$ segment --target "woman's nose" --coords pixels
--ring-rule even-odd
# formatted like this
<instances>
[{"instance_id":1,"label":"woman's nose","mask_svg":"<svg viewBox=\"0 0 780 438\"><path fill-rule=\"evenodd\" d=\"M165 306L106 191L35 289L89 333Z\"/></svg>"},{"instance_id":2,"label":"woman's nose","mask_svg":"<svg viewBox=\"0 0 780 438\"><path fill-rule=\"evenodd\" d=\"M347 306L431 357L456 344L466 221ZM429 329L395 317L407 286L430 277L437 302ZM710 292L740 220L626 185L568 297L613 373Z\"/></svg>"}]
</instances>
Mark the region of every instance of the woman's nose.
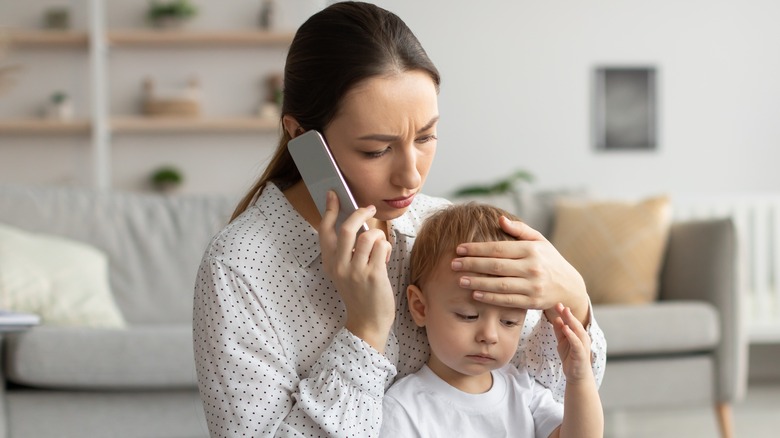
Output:
<instances>
[{"instance_id":1,"label":"woman's nose","mask_svg":"<svg viewBox=\"0 0 780 438\"><path fill-rule=\"evenodd\" d=\"M421 176L417 168L417 152L413 145L402 148L402 153L397 155L391 179L392 184L403 188L412 189L418 188L421 182Z\"/></svg>"}]
</instances>

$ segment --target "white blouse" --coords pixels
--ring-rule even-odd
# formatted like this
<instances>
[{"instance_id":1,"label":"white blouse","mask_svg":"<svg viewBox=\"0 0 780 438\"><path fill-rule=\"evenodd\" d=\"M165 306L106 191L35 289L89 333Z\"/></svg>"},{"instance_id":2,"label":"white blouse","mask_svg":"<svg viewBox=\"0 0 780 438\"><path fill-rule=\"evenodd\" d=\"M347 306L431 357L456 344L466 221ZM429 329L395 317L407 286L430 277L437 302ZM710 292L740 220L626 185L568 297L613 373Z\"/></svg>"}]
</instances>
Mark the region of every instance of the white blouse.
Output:
<instances>
[{"instance_id":1,"label":"white blouse","mask_svg":"<svg viewBox=\"0 0 780 438\"><path fill-rule=\"evenodd\" d=\"M368 437L378 435L382 419L382 401L384 392L394 381L420 369L428 358L429 349L424 330L413 324L406 301L410 253L417 229L429 213L447 204L446 200L418 195L407 213L389 223L389 239L393 247L388 273L395 290L397 313L384 355L345 329L346 311L333 284L323 270L317 233L292 207L277 186L269 182L253 205L215 236L206 250L196 279L193 318L194 347L199 388L211 436L273 436L286 437L345 436ZM558 400L562 400L565 384L552 327L540 311L528 311L521 343L513 362L550 389ZM588 329L591 338L596 378L600 385L606 361L606 340L592 317Z\"/></svg>"}]
</instances>

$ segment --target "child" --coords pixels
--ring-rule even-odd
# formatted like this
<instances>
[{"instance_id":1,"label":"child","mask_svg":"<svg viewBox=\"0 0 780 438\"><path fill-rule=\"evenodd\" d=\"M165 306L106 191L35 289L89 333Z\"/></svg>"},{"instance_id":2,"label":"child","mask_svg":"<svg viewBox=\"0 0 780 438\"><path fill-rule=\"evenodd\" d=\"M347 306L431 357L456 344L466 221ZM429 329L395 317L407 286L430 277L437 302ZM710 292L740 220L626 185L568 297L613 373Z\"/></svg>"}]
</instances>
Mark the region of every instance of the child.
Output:
<instances>
[{"instance_id":1,"label":"child","mask_svg":"<svg viewBox=\"0 0 780 438\"><path fill-rule=\"evenodd\" d=\"M458 280L462 273L454 272L449 265L460 242L485 242L515 240L499 228L500 215L517 220L502 210L486 205L472 203L450 206L427 219L418 233L411 255L411 283L407 291L409 309L416 324L426 330L431 352L426 364L421 370L398 381L387 392L384 398L381 436L390 437L482 436L487 437L601 437L603 433L603 413L596 383L591 367L590 339L581 323L560 303L556 309L560 315L553 323L566 380L566 389L563 406L555 401L550 391L533 380L525 370L509 364L517 349L526 313L525 309L501 307L480 303L472 299L470 290L459 287Z\"/></svg>"}]
</instances>

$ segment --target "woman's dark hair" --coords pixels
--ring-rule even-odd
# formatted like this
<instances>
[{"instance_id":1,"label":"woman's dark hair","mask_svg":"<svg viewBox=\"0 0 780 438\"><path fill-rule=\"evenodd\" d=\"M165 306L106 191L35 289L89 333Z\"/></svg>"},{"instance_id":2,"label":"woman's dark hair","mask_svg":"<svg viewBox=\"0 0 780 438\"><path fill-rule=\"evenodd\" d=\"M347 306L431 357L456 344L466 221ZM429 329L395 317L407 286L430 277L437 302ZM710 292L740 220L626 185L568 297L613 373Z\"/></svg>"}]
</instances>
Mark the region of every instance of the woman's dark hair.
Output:
<instances>
[{"instance_id":1,"label":"woman's dark hair","mask_svg":"<svg viewBox=\"0 0 780 438\"><path fill-rule=\"evenodd\" d=\"M309 18L298 30L289 49L284 72L282 115L293 116L304 130L316 129L322 132L337 114L345 94L362 81L374 77L415 70L420 70L428 73L438 89L440 82L439 73L412 32L398 16L373 4L358 2L344 2L333 4ZM251 189L239 203L231 219L237 217L248 207L256 193L270 180L284 187L299 181L301 177L287 149L287 144L291 137L281 125L281 136L279 144L266 169Z\"/></svg>"}]
</instances>

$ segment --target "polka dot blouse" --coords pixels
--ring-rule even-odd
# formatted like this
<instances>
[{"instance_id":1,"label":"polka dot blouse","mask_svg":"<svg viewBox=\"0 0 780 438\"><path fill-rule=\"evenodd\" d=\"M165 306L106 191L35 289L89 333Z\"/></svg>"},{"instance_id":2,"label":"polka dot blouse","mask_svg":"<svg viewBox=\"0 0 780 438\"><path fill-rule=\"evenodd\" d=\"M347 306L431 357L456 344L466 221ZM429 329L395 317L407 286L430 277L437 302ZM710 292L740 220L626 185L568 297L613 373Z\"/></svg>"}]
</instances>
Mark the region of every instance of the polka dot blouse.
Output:
<instances>
[{"instance_id":1,"label":"polka dot blouse","mask_svg":"<svg viewBox=\"0 0 780 438\"><path fill-rule=\"evenodd\" d=\"M424 331L415 326L409 314L405 294L408 278L408 260L417 229L427 214L446 204L445 200L418 195L408 212L390 223L389 238L394 248L387 271L396 292L397 314L384 356L344 328L346 312L337 292L323 270L316 230L297 213L275 185L268 184L255 203L214 238L205 252L195 285L193 332L196 364L199 387L211 436L225 437L258 436L345 436L364 437L377 436L381 426L383 393L394 380L418 370L427 359L429 350ZM523 331L523 340L514 361L562 400L565 384L552 327L539 311L528 311ZM606 359L606 343L602 332L592 319L588 329L593 340L594 370L600 384Z\"/></svg>"}]
</instances>

